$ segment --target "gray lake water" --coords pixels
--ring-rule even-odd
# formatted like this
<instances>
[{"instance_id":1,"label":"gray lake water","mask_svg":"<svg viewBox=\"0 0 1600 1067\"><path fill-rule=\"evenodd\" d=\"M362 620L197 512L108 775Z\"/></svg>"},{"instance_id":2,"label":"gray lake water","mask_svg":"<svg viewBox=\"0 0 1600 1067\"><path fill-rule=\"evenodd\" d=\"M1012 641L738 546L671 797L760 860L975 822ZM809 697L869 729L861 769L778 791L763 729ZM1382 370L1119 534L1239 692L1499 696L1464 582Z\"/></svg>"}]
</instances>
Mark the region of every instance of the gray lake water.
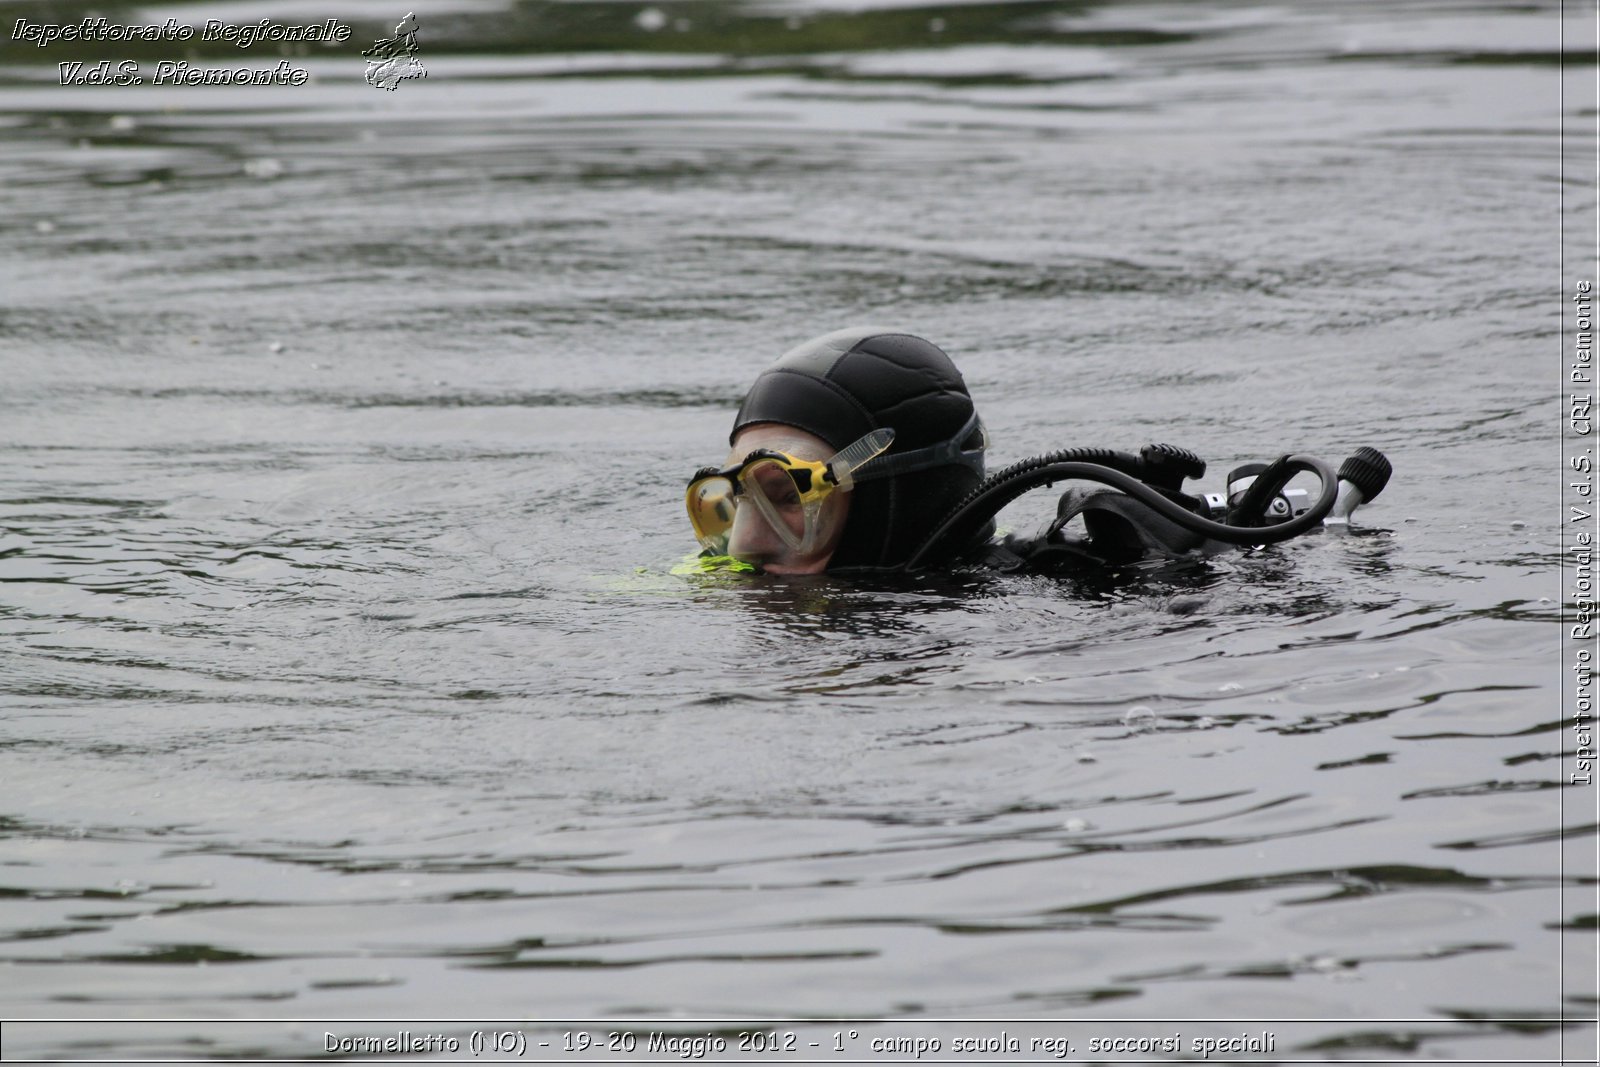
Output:
<instances>
[{"instance_id":1,"label":"gray lake water","mask_svg":"<svg viewBox=\"0 0 1600 1067\"><path fill-rule=\"evenodd\" d=\"M1558 128L1573 159L1593 158L1592 62L1575 53L1560 74L1560 4L1380 2L1267 7L1233 3L455 3L417 10L424 78L374 90L359 55L405 12L375 0L242 0L95 10L118 21L346 22L350 42L288 51L311 80L298 86L60 86L58 61L184 57L159 45L3 44L0 110L0 1010L7 1057L321 1056L325 1031L392 1036L398 1025L317 1020L549 1020L525 1033L707 1031L697 1020L815 1020L809 1031L956 1036L1003 1029L934 1020L1016 1020L1072 1037L1081 1063L1092 1036L1277 1034L1280 1059L1585 1060L1595 1046L1595 789L1570 786L1575 744L1562 708L1561 210L1580 253L1595 224L1592 185L1562 178ZM992 467L1058 447L1174 441L1209 459L1208 489L1239 461L1381 447L1397 473L1348 536L1319 535L1169 573L1094 583L966 574L873 584L674 573L694 547L680 501L687 474L722 457L734 405L765 363L806 337L860 321L892 324L939 342L959 363L992 434ZM76 22L90 4L3 2L4 21ZM196 47L196 63L272 66L278 45ZM1039 493L1006 517L1020 529L1052 509Z\"/></svg>"}]
</instances>

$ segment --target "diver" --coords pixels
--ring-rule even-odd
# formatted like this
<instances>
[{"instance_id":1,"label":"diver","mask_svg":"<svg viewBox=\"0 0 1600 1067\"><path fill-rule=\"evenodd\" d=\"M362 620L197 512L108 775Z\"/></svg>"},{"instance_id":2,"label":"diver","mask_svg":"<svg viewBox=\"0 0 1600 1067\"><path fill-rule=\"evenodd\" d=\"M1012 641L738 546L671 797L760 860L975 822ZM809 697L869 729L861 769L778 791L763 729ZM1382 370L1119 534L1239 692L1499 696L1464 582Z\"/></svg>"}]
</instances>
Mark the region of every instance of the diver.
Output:
<instances>
[{"instance_id":1,"label":"diver","mask_svg":"<svg viewBox=\"0 0 1600 1067\"><path fill-rule=\"evenodd\" d=\"M1030 458L985 478L986 431L958 368L938 346L908 333L860 327L838 330L794 347L758 377L738 409L724 466L702 468L690 479L685 503L704 557L731 557L772 574L863 574L968 566L1039 573L1206 557L1235 546L1273 544L1316 528L1347 523L1356 506L1377 496L1389 479L1390 463L1375 449L1361 448L1336 473L1320 460L1296 454L1232 471L1226 493L1190 494L1181 483L1204 475L1206 463L1184 448L1149 444L1136 455L1103 448L1071 449ZM1038 535L995 538L995 514L1025 492L1069 479L1097 482L1106 488L1067 490L1054 518ZM1322 483L1316 500L1287 483L1302 471L1315 474Z\"/></svg>"}]
</instances>

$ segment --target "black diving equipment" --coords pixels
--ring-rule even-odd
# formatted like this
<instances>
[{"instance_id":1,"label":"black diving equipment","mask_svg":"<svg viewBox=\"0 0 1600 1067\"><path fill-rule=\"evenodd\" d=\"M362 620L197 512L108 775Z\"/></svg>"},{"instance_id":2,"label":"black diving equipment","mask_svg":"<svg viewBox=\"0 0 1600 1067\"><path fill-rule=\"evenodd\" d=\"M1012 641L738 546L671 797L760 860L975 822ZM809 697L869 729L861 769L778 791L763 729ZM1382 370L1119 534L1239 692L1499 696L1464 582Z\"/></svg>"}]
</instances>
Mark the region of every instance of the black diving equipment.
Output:
<instances>
[{"instance_id":1,"label":"black diving equipment","mask_svg":"<svg viewBox=\"0 0 1600 1067\"><path fill-rule=\"evenodd\" d=\"M1230 472L1226 492L1194 495L1182 491L1183 480L1203 476L1207 464L1189 450L1166 444L1151 444L1136 455L1108 449L1070 449L1024 460L990 476L949 512L909 558L905 571L964 560L1009 570L1054 571L1084 564L1126 564L1148 559L1204 558L1233 546L1261 546L1281 542L1325 525L1346 525L1356 507L1380 494L1392 470L1388 461L1378 450L1363 447L1345 461L1337 473L1322 460L1299 454L1284 455L1271 463L1246 465ZM996 544L983 543L995 515L1026 492L1067 480L1096 481L1109 489L1070 489L1061 497L1055 519L1034 539L1013 535ZM1315 474L1321 484L1315 496L1286 484L1301 472ZM1085 534L1068 535L1066 525L1080 518Z\"/></svg>"},{"instance_id":2,"label":"black diving equipment","mask_svg":"<svg viewBox=\"0 0 1600 1067\"><path fill-rule=\"evenodd\" d=\"M1331 512L1323 524L1329 526L1348 524L1351 515L1358 506L1375 498L1385 487L1392 472L1391 464L1381 452L1368 447L1363 447L1344 460L1339 470L1339 490Z\"/></svg>"}]
</instances>

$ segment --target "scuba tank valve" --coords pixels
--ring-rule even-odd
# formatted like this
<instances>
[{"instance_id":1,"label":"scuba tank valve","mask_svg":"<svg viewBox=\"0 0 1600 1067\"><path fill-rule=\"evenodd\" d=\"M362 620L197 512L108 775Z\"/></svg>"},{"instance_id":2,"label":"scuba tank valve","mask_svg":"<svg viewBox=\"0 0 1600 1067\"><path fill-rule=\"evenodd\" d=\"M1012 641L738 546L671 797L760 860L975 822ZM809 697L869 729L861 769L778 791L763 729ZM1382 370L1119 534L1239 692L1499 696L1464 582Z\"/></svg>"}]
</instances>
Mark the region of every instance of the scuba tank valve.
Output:
<instances>
[{"instance_id":1,"label":"scuba tank valve","mask_svg":"<svg viewBox=\"0 0 1600 1067\"><path fill-rule=\"evenodd\" d=\"M1256 462L1237 467L1227 476L1225 492L1221 494L1209 493L1204 496L1209 511L1216 519L1238 523L1244 514L1241 508L1248 491L1268 468L1268 464ZM1261 518L1276 522L1302 514L1311 507L1308 491L1297 488L1282 488L1268 499Z\"/></svg>"},{"instance_id":2,"label":"scuba tank valve","mask_svg":"<svg viewBox=\"0 0 1600 1067\"><path fill-rule=\"evenodd\" d=\"M1387 484L1392 472L1392 465L1380 451L1369 447L1362 447L1345 459L1338 470L1338 490L1334 505L1324 522L1325 526L1347 525L1352 514L1359 505L1378 496Z\"/></svg>"}]
</instances>

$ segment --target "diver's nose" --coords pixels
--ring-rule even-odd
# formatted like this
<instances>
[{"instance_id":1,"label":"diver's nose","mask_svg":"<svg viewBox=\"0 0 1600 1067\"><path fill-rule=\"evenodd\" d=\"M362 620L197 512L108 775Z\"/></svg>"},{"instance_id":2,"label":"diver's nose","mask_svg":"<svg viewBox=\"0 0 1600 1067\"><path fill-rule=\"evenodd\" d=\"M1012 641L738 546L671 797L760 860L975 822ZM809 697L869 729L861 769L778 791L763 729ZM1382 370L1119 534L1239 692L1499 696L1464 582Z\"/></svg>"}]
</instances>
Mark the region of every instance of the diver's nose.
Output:
<instances>
[{"instance_id":1,"label":"diver's nose","mask_svg":"<svg viewBox=\"0 0 1600 1067\"><path fill-rule=\"evenodd\" d=\"M730 556L749 563L759 564L779 559L788 551L788 547L770 526L762 515L753 507L742 506L737 509L730 532L727 552Z\"/></svg>"}]
</instances>

